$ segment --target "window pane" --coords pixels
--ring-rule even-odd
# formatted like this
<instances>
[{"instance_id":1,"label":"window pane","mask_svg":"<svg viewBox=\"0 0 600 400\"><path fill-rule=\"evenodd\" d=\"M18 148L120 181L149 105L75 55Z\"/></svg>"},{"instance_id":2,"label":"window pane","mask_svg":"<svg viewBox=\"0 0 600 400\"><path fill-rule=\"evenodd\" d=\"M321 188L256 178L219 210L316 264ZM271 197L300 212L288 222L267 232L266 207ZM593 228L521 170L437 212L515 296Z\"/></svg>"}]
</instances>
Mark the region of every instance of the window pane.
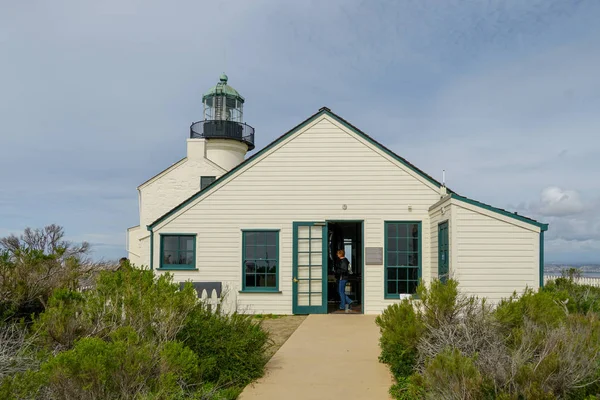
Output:
<instances>
[{"instance_id":1,"label":"window pane","mask_svg":"<svg viewBox=\"0 0 600 400\"><path fill-rule=\"evenodd\" d=\"M189 252L186 252L187 258L186 264L189 265L195 265L194 254L193 250L192 252L187 251Z\"/></svg>"},{"instance_id":2,"label":"window pane","mask_svg":"<svg viewBox=\"0 0 600 400\"><path fill-rule=\"evenodd\" d=\"M268 264L267 269L267 273L276 273L277 269L277 266L275 261L269 261Z\"/></svg>"},{"instance_id":3,"label":"window pane","mask_svg":"<svg viewBox=\"0 0 600 400\"><path fill-rule=\"evenodd\" d=\"M398 253L397 260L397 265L402 266L407 266L408 264L408 254L406 253Z\"/></svg>"},{"instance_id":4,"label":"window pane","mask_svg":"<svg viewBox=\"0 0 600 400\"><path fill-rule=\"evenodd\" d=\"M276 275L274 274L268 274L267 277L267 287L276 287Z\"/></svg>"},{"instance_id":5,"label":"window pane","mask_svg":"<svg viewBox=\"0 0 600 400\"><path fill-rule=\"evenodd\" d=\"M398 224L398 237L401 237L406 238L408 235L408 224L402 223L400 224Z\"/></svg>"},{"instance_id":6,"label":"window pane","mask_svg":"<svg viewBox=\"0 0 600 400\"><path fill-rule=\"evenodd\" d=\"M265 248L265 253L264 257L270 259L275 259L277 256L277 250L276 246L268 246L266 247Z\"/></svg>"},{"instance_id":7,"label":"window pane","mask_svg":"<svg viewBox=\"0 0 600 400\"><path fill-rule=\"evenodd\" d=\"M266 261L262 260L257 260L256 263L257 269L257 273L265 273L266 271L266 265L267 265Z\"/></svg>"},{"instance_id":8,"label":"window pane","mask_svg":"<svg viewBox=\"0 0 600 400\"><path fill-rule=\"evenodd\" d=\"M255 232L244 232L246 246L252 246L256 244L256 238L258 234Z\"/></svg>"},{"instance_id":9,"label":"window pane","mask_svg":"<svg viewBox=\"0 0 600 400\"><path fill-rule=\"evenodd\" d=\"M397 237L397 225L392 223L387 225L387 234L389 238L393 238Z\"/></svg>"},{"instance_id":10,"label":"window pane","mask_svg":"<svg viewBox=\"0 0 600 400\"><path fill-rule=\"evenodd\" d=\"M267 232L266 235L266 244L270 246L276 246L277 232Z\"/></svg>"},{"instance_id":11,"label":"window pane","mask_svg":"<svg viewBox=\"0 0 600 400\"><path fill-rule=\"evenodd\" d=\"M259 259L263 259L267 258L267 251L265 246L263 245L257 245L255 249L256 253L256 258Z\"/></svg>"},{"instance_id":12,"label":"window pane","mask_svg":"<svg viewBox=\"0 0 600 400\"><path fill-rule=\"evenodd\" d=\"M396 294L398 293L397 288L397 282L395 281L388 281L387 286L388 295L389 294Z\"/></svg>"},{"instance_id":13,"label":"window pane","mask_svg":"<svg viewBox=\"0 0 600 400\"><path fill-rule=\"evenodd\" d=\"M403 281L399 281L398 284L398 289L399 293L403 294L408 293L408 287L407 282Z\"/></svg>"},{"instance_id":14,"label":"window pane","mask_svg":"<svg viewBox=\"0 0 600 400\"><path fill-rule=\"evenodd\" d=\"M250 245L247 243L246 242L245 257L247 259L253 259L257 258L256 254L255 247L254 245Z\"/></svg>"},{"instance_id":15,"label":"window pane","mask_svg":"<svg viewBox=\"0 0 600 400\"><path fill-rule=\"evenodd\" d=\"M266 279L265 275L256 275L256 286L259 287L265 287L266 285Z\"/></svg>"},{"instance_id":16,"label":"window pane","mask_svg":"<svg viewBox=\"0 0 600 400\"><path fill-rule=\"evenodd\" d=\"M403 251L407 251L408 249L408 240L405 238L401 238L397 240L399 241L398 247L398 250Z\"/></svg>"},{"instance_id":17,"label":"window pane","mask_svg":"<svg viewBox=\"0 0 600 400\"><path fill-rule=\"evenodd\" d=\"M397 266L398 264L398 260L397 253L395 252L388 252L388 256L387 263L388 266Z\"/></svg>"},{"instance_id":18,"label":"window pane","mask_svg":"<svg viewBox=\"0 0 600 400\"><path fill-rule=\"evenodd\" d=\"M418 286L416 281L410 281L408 284L408 293L413 294L415 294L417 286Z\"/></svg>"},{"instance_id":19,"label":"window pane","mask_svg":"<svg viewBox=\"0 0 600 400\"><path fill-rule=\"evenodd\" d=\"M407 280L408 276L408 272L406 268L400 268L399 271L399 278L397 279L403 280Z\"/></svg>"},{"instance_id":20,"label":"window pane","mask_svg":"<svg viewBox=\"0 0 600 400\"><path fill-rule=\"evenodd\" d=\"M246 273L254 273L256 269L255 267L255 263L252 261L246 261L245 264L246 269Z\"/></svg>"},{"instance_id":21,"label":"window pane","mask_svg":"<svg viewBox=\"0 0 600 400\"><path fill-rule=\"evenodd\" d=\"M396 251L397 249L397 239L394 237L388 237L387 244L387 250L390 251Z\"/></svg>"},{"instance_id":22,"label":"window pane","mask_svg":"<svg viewBox=\"0 0 600 400\"><path fill-rule=\"evenodd\" d=\"M418 238L411 238L407 240L408 244L408 248L406 249L409 251L419 251L419 242Z\"/></svg>"},{"instance_id":23,"label":"window pane","mask_svg":"<svg viewBox=\"0 0 600 400\"><path fill-rule=\"evenodd\" d=\"M246 277L246 284L245 282L246 287L255 287L256 284L255 279L255 275L253 274L247 274Z\"/></svg>"},{"instance_id":24,"label":"window pane","mask_svg":"<svg viewBox=\"0 0 600 400\"><path fill-rule=\"evenodd\" d=\"M194 251L194 238L190 236L184 236L180 237L180 250Z\"/></svg>"},{"instance_id":25,"label":"window pane","mask_svg":"<svg viewBox=\"0 0 600 400\"><path fill-rule=\"evenodd\" d=\"M419 230L418 229L419 225L417 224L411 224L410 227L410 236L414 238L418 238L419 234Z\"/></svg>"},{"instance_id":26,"label":"window pane","mask_svg":"<svg viewBox=\"0 0 600 400\"><path fill-rule=\"evenodd\" d=\"M413 280L418 280L418 268L409 268L405 269L408 271L408 279Z\"/></svg>"},{"instance_id":27,"label":"window pane","mask_svg":"<svg viewBox=\"0 0 600 400\"><path fill-rule=\"evenodd\" d=\"M389 268L389 267L387 268L388 274L388 279L393 280L397 279L397 268Z\"/></svg>"},{"instance_id":28,"label":"window pane","mask_svg":"<svg viewBox=\"0 0 600 400\"><path fill-rule=\"evenodd\" d=\"M176 264L177 257L176 256L176 252L170 251L164 251L163 256L163 263L166 264Z\"/></svg>"},{"instance_id":29,"label":"window pane","mask_svg":"<svg viewBox=\"0 0 600 400\"><path fill-rule=\"evenodd\" d=\"M163 236L163 248L165 251L169 250L169 251L173 250L177 250L179 249L179 245L178 240L179 242L179 237L177 236Z\"/></svg>"},{"instance_id":30,"label":"window pane","mask_svg":"<svg viewBox=\"0 0 600 400\"><path fill-rule=\"evenodd\" d=\"M256 244L259 245L265 245L266 243L266 236L265 232L258 232L254 235L256 235Z\"/></svg>"},{"instance_id":31,"label":"window pane","mask_svg":"<svg viewBox=\"0 0 600 400\"><path fill-rule=\"evenodd\" d=\"M406 264L404 265L417 266L419 265L419 257L418 253L412 253L409 255L408 264Z\"/></svg>"}]
</instances>

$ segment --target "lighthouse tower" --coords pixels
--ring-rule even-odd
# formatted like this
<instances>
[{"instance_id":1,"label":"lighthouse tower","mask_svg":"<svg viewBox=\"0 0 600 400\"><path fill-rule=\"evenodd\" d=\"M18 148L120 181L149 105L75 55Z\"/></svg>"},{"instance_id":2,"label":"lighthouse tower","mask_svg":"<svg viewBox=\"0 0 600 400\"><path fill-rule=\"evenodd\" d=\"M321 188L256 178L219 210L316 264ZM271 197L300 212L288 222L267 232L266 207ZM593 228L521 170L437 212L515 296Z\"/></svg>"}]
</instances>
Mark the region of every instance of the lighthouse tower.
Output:
<instances>
[{"instance_id":1,"label":"lighthouse tower","mask_svg":"<svg viewBox=\"0 0 600 400\"><path fill-rule=\"evenodd\" d=\"M196 148L201 149L196 144L199 138L203 143L203 156L227 171L232 169L243 161L247 152L254 149L254 129L243 122L243 107L245 100L234 88L228 85L228 75L222 74L217 84L203 95L203 120L192 124L190 128L190 140L188 140L188 158L195 158Z\"/></svg>"}]
</instances>

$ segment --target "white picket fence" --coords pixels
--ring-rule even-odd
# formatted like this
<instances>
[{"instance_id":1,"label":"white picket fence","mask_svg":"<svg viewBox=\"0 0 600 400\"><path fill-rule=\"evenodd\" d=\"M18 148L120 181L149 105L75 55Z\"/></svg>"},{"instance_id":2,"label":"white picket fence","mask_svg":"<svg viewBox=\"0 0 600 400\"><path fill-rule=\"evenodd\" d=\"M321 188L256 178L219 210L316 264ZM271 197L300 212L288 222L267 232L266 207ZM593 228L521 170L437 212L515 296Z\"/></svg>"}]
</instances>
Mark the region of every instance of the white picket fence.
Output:
<instances>
[{"instance_id":1,"label":"white picket fence","mask_svg":"<svg viewBox=\"0 0 600 400\"><path fill-rule=\"evenodd\" d=\"M580 278L573 278L573 281L578 284L584 285L588 285L596 287L600 287L600 278L582 277ZM546 283L549 281L554 280L558 278L559 278L563 277L559 275L545 275L544 278L544 282Z\"/></svg>"},{"instance_id":2,"label":"white picket fence","mask_svg":"<svg viewBox=\"0 0 600 400\"><path fill-rule=\"evenodd\" d=\"M211 291L210 296L206 289L204 289L199 297L206 304L208 304L210 310L215 311L217 310L221 302L221 298L217 295L217 291L214 289Z\"/></svg>"}]
</instances>

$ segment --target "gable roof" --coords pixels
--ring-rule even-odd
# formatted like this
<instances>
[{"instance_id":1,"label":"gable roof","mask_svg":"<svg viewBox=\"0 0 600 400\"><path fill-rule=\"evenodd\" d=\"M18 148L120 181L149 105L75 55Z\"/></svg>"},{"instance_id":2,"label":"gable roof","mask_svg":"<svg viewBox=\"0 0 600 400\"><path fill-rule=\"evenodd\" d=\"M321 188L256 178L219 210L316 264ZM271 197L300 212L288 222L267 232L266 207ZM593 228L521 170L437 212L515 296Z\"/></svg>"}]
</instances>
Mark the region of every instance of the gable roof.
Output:
<instances>
[{"instance_id":1,"label":"gable roof","mask_svg":"<svg viewBox=\"0 0 600 400\"><path fill-rule=\"evenodd\" d=\"M163 215L147 226L149 230L202 195L202 194L223 181L248 164L265 153L278 144L321 116L326 115L334 119L387 154L431 183L435 186L441 187L441 183L389 149L365 133L334 113L328 107L321 107L319 111L276 139L259 151L254 154L220 177L211 184L193 195Z\"/></svg>"},{"instance_id":2,"label":"gable roof","mask_svg":"<svg viewBox=\"0 0 600 400\"><path fill-rule=\"evenodd\" d=\"M506 210L500 208L494 207L484 203L459 195L455 193L450 193L451 198L456 199L475 206L509 217L520 221L537 227L541 229L541 231L548 231L548 224L542 223L530 218L517 214L516 212L512 213Z\"/></svg>"},{"instance_id":3,"label":"gable roof","mask_svg":"<svg viewBox=\"0 0 600 400\"><path fill-rule=\"evenodd\" d=\"M353 125L336 114L326 107L321 107L319 111L273 141L272 142L220 177L211 184L196 193L163 215L147 226L148 231L153 229L152 228L193 201L218 184L227 179L248 164L265 153L278 144L321 116L326 115L332 118L394 159L398 162L411 170L435 186L442 187L441 183L415 166L404 158L398 155ZM542 230L547 230L547 224L542 224L531 219L513 214L507 211L483 204L458 195L448 188L447 189L448 193L463 201L471 202L495 212L505 215L510 216L537 226L546 226Z\"/></svg>"}]
</instances>

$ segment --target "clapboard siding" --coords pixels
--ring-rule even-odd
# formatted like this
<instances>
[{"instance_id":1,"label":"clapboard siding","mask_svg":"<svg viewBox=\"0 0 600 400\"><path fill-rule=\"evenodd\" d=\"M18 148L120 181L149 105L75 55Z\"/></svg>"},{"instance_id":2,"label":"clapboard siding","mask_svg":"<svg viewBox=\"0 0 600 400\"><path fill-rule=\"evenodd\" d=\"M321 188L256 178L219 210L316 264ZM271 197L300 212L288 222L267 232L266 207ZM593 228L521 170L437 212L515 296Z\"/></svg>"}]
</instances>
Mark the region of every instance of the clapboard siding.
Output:
<instances>
[{"instance_id":1,"label":"clapboard siding","mask_svg":"<svg viewBox=\"0 0 600 400\"><path fill-rule=\"evenodd\" d=\"M454 245L456 267L454 276L459 282L461 290L466 293L488 298L491 302L496 302L511 295L515 290L520 294L526 287L537 288L539 284L539 228L532 226L528 227L519 222L514 222L504 217L497 217L482 209L466 205L460 201L452 202L452 212L455 229L455 247Z\"/></svg>"},{"instance_id":2,"label":"clapboard siding","mask_svg":"<svg viewBox=\"0 0 600 400\"><path fill-rule=\"evenodd\" d=\"M384 247L384 221L389 220L421 220L423 232L423 276L428 280L431 275L430 260L430 234L429 207L440 198L434 186L326 115L302 129L260 157L250 162L221 184L155 227L155 265L158 265L159 256L158 233L197 233L197 272L173 272L177 280L222 281L230 285L229 302L249 312L288 314L292 313L292 225L294 221L364 220L364 246ZM237 293L241 289L242 269L241 229L280 229L279 280L279 293ZM394 301L384 299L383 266L365 266L364 285L365 313L378 313Z\"/></svg>"}]
</instances>

